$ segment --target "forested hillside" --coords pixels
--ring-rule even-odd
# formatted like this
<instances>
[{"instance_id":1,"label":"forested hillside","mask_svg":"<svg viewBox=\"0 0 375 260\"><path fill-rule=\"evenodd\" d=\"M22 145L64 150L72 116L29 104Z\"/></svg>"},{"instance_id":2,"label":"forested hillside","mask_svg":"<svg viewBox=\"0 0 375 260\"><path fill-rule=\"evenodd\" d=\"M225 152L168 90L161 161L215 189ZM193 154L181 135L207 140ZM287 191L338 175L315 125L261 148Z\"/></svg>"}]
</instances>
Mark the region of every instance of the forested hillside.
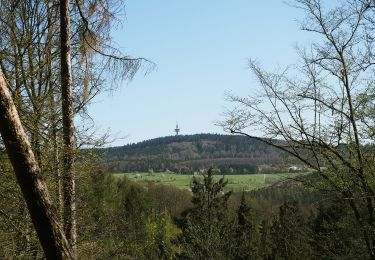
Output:
<instances>
[{"instance_id":1,"label":"forested hillside","mask_svg":"<svg viewBox=\"0 0 375 260\"><path fill-rule=\"evenodd\" d=\"M130 40L121 30L121 20L125 19L125 0L51 1L23 1L1 0L0 14L0 259L45 259L49 260L106 259L344 259L375 259L375 30L375 2L368 0L325 1L321 0L292 0L290 4L306 14L299 26L311 35L307 40L308 44L298 47L298 62L285 67L270 69L268 61L262 66L256 57L249 59L249 68L255 80L248 96L239 87L245 84L231 67L239 66L227 57L239 58L233 51L243 49L236 43L243 43L242 34L250 35L249 50L268 54L272 59L278 56L268 52L283 38L291 38L286 29L280 29L282 11L276 1L257 10L262 1L243 1L240 6L227 1L215 5L215 12L211 12L214 1L157 1L127 1L139 4L135 14L144 28L152 28L152 34L136 30L134 36L152 36L134 42L143 47L163 46L157 51L145 51L160 62L160 71L168 72L141 82L146 87L129 94L134 103L121 100L123 107L111 106L91 114L89 104L97 97L134 78L138 70L148 74L155 66L148 59L125 53L115 40L118 34ZM218 82L232 89L226 93L227 107L219 124L229 135L205 134L163 137L121 147L101 148L112 137L106 132L100 137L93 120L99 114L110 117L108 111L121 112L107 122L122 122L124 131L144 129L140 136L158 136L161 123L176 116L166 114L173 109L191 119L192 129L211 129L203 124L210 122L208 109L223 105L208 99L220 92ZM235 31L244 26L261 30L254 31ZM291 57L284 48L280 48L275 53ZM254 48L255 41L264 46L263 52ZM164 110L150 111L162 104L168 107ZM229 175L225 174L247 174L257 172L278 174ZM230 67L214 68L215 64L226 64ZM171 89L182 96L173 99ZM256 20L244 19L252 16L261 14ZM124 111L131 113L134 121L125 115ZM131 130L125 128L133 124L137 126ZM264 35L272 36L266 43ZM212 48L219 52L209 55ZM279 174L287 170L295 173ZM210 38L216 33L220 38ZM263 27L267 23L273 27Z\"/></svg>"},{"instance_id":2,"label":"forested hillside","mask_svg":"<svg viewBox=\"0 0 375 260\"><path fill-rule=\"evenodd\" d=\"M120 147L115 147L98 150L104 161L110 164L113 172L124 172L147 171L152 169L154 171L166 171L168 170L184 174L189 174L211 166L214 166L227 174L236 173L255 173L262 170L267 172L276 171L287 171L290 164L284 164L286 159L284 154L278 150L259 141L242 136L211 134L198 134L194 135L186 135L162 137Z\"/></svg>"}]
</instances>

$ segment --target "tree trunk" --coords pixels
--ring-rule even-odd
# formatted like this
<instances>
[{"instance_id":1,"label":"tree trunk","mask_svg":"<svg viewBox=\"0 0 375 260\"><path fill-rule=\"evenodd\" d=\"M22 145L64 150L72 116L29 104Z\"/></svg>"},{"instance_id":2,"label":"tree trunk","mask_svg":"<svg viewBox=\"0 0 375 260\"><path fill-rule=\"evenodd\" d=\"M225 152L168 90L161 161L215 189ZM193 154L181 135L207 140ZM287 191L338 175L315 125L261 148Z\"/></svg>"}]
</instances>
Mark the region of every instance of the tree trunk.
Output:
<instances>
[{"instance_id":1,"label":"tree trunk","mask_svg":"<svg viewBox=\"0 0 375 260\"><path fill-rule=\"evenodd\" d=\"M60 160L60 156L59 152L60 148L58 140L58 117L57 100L55 100L55 95L57 88L55 88L55 77L52 76L54 71L52 63L53 55L52 47L53 43L53 36L56 31L55 22L56 22L53 18L53 13L58 11L55 7L53 7L52 3L48 3L48 10L47 17L48 27L47 40L48 44L46 47L47 58L48 80L49 98L49 102L50 114L49 119L51 123L50 141L51 141L53 153L53 169L56 188L56 206L59 218L59 219L63 224L63 208L64 202L62 190L62 178L60 169L61 167Z\"/></svg>"},{"instance_id":2,"label":"tree trunk","mask_svg":"<svg viewBox=\"0 0 375 260\"><path fill-rule=\"evenodd\" d=\"M48 193L47 187L43 179L38 165L25 132L23 128L17 111L5 82L2 72L0 70L0 131L10 160L16 175L17 180L27 204L30 215L47 259L73 259L70 247L63 233Z\"/></svg>"},{"instance_id":3,"label":"tree trunk","mask_svg":"<svg viewBox=\"0 0 375 260\"><path fill-rule=\"evenodd\" d=\"M62 106L63 132L63 140L64 144L63 153L63 183L64 205L64 224L65 234L73 250L74 255L76 255L76 244L77 238L75 213L76 209L75 200L75 178L73 169L74 135L74 119L72 95L72 77L71 62L70 23L69 0L60 0L60 46L61 50L60 54L61 70L61 84Z\"/></svg>"},{"instance_id":4,"label":"tree trunk","mask_svg":"<svg viewBox=\"0 0 375 260\"><path fill-rule=\"evenodd\" d=\"M59 145L58 140L57 125L55 101L54 98L53 93L51 93L50 101L51 115L51 119L50 117L52 129L50 137L52 142L53 156L53 166L52 168L54 173L56 189L56 199L57 209L59 217L60 220L63 221L63 214L64 210L63 209L64 201L62 185L62 178L60 168Z\"/></svg>"}]
</instances>

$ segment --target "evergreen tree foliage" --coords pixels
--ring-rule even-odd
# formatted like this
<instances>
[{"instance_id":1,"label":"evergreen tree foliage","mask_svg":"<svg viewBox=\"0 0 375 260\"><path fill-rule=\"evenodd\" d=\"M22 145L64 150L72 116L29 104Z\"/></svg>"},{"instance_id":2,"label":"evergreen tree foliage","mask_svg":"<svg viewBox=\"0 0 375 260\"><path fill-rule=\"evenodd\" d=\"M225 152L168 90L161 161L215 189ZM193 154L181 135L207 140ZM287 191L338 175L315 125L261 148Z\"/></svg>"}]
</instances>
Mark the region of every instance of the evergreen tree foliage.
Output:
<instances>
[{"instance_id":1,"label":"evergreen tree foliage","mask_svg":"<svg viewBox=\"0 0 375 260\"><path fill-rule=\"evenodd\" d=\"M192 259L226 259L229 252L230 242L229 240L231 224L227 216L227 202L232 192L223 193L223 189L227 183L222 176L216 183L213 178L214 172L212 167L203 174L202 178L194 177L192 184L193 199L192 199L193 207L185 212L181 227L182 233L178 239L178 243L182 246L181 258Z\"/></svg>"},{"instance_id":2,"label":"evergreen tree foliage","mask_svg":"<svg viewBox=\"0 0 375 260\"><path fill-rule=\"evenodd\" d=\"M267 220L265 219L263 219L260 226L260 242L259 247L260 255L262 259L272 259L272 248L271 231L271 227Z\"/></svg>"},{"instance_id":3,"label":"evergreen tree foliage","mask_svg":"<svg viewBox=\"0 0 375 260\"><path fill-rule=\"evenodd\" d=\"M212 165L226 174L242 174L257 173L259 169L258 165L265 164L281 164L283 160L281 152L258 141L251 140L241 136L210 134L196 134L194 135L185 135L161 137L119 147L104 148L94 150L99 154L103 154L106 163L112 167L114 172L135 172L133 171L147 172L151 167L157 172L169 170L183 174L191 174L202 169L207 169ZM269 166L267 172L280 172L280 170L288 171L287 167L277 167ZM262 171L266 171L263 166Z\"/></svg>"},{"instance_id":4,"label":"evergreen tree foliage","mask_svg":"<svg viewBox=\"0 0 375 260\"><path fill-rule=\"evenodd\" d=\"M271 232L272 236L272 246L273 244L272 258L281 259L302 259L311 257L311 250L309 241L310 231L308 226L306 222L301 214L297 202L284 202L279 209L279 214L278 218L274 221Z\"/></svg>"},{"instance_id":5,"label":"evergreen tree foliage","mask_svg":"<svg viewBox=\"0 0 375 260\"><path fill-rule=\"evenodd\" d=\"M361 241L361 234L356 227L357 223L351 222L350 211L347 204L341 201L333 200L335 201L322 203L319 205L317 215L313 217L312 225L313 231L313 240L312 244L315 257L329 259L340 259L345 258L349 259L360 258L364 259L367 257L365 253L366 249Z\"/></svg>"},{"instance_id":6,"label":"evergreen tree foliage","mask_svg":"<svg viewBox=\"0 0 375 260\"><path fill-rule=\"evenodd\" d=\"M254 213L251 208L247 204L244 191L242 194L240 201L240 204L237 210L237 222L234 231L233 239L234 245L232 254L235 259L259 259L259 249L260 249L259 245L260 241L259 226L256 220Z\"/></svg>"}]
</instances>

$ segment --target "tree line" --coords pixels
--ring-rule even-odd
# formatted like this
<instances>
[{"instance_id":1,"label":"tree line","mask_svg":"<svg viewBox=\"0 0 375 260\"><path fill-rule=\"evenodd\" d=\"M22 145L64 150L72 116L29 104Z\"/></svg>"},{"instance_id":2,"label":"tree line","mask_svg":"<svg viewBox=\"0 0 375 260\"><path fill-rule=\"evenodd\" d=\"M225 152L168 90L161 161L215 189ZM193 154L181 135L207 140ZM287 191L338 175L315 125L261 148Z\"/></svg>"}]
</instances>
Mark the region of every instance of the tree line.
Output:
<instances>
[{"instance_id":1,"label":"tree line","mask_svg":"<svg viewBox=\"0 0 375 260\"><path fill-rule=\"evenodd\" d=\"M288 167L297 162L286 162L283 153L258 141L254 141L245 137L229 135L209 134L197 134L195 135L175 136L163 137L118 147L95 149L94 151L102 157L104 162L110 166L113 172L146 172L151 169L157 172L171 171L176 173L185 174L192 174L201 170L214 166L226 174L240 174L257 173L259 165L269 165L270 170L267 172L273 172L288 171ZM284 165L279 167L272 167L272 165Z\"/></svg>"},{"instance_id":2,"label":"tree line","mask_svg":"<svg viewBox=\"0 0 375 260\"><path fill-rule=\"evenodd\" d=\"M304 190L294 181L285 182L281 190L274 188L240 195L222 192L227 182L223 178L216 182L211 178L215 171L210 167L201 179L192 179L191 192L149 184L140 187L126 179L115 179L101 163L96 153L80 147L101 145L106 138L97 138L84 123L81 128L73 124L77 115L91 123L86 106L96 94L113 86L117 79L131 79L145 60L124 55L113 47L110 35L111 27L123 10L121 1L104 0L74 1L34 1L2 1L0 11L0 130L1 136L0 191L0 254L1 258L64 259L90 258L189 259L226 259L375 258L374 171L374 25L375 4L368 0L348 0L332 6L318 0L294 0L295 6L305 12L307 18L301 22L301 29L319 36L310 46L299 48L300 64L273 72L266 71L254 60L249 60L249 68L258 82L259 91L247 97L228 95L228 100L234 103L221 124L227 132L242 135L263 144L264 150L282 150L285 160L298 161L316 172L296 182L303 184ZM194 158L194 149L207 149L208 156L218 148L210 140L193 145L182 142L188 149L180 154L175 151L169 156ZM168 149L184 150L172 141ZM279 194L290 194L293 199L280 199ZM262 138L253 133L264 133ZM233 152L230 146L225 152Z\"/></svg>"},{"instance_id":3,"label":"tree line","mask_svg":"<svg viewBox=\"0 0 375 260\"><path fill-rule=\"evenodd\" d=\"M282 185L249 192L222 192L227 183L224 177L216 181L212 178L217 172L212 168L203 173L203 178L192 178L191 191L177 189L173 187L149 183L142 186L125 178L117 178L107 173L101 165L94 160L91 165L91 172L85 175L85 185L80 185L76 193L78 202L77 220L79 224L77 249L79 258L100 259L114 258L119 259L129 258L144 259L276 259L285 258L289 259L312 258L368 258L360 233L356 232L358 227L353 221L349 207L332 193L312 192L299 182L294 181L286 182ZM14 221L12 225L1 223L0 243L5 246L0 248L0 256L7 258L43 258L43 254L35 234L31 232L24 234L29 229L22 229L28 223ZM306 177L305 181L320 182L320 178L318 174ZM11 241L7 238L10 233L19 239ZM13 208L9 206L4 209L11 215Z\"/></svg>"}]
</instances>

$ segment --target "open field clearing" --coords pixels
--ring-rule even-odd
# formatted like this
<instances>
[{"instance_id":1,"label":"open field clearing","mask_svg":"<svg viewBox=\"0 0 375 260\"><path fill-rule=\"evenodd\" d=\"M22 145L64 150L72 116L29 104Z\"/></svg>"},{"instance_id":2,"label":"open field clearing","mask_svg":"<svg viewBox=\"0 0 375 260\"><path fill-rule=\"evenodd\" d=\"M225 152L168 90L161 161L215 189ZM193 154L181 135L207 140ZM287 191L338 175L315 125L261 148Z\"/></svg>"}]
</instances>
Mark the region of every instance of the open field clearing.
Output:
<instances>
[{"instance_id":1,"label":"open field clearing","mask_svg":"<svg viewBox=\"0 0 375 260\"><path fill-rule=\"evenodd\" d=\"M226 190L240 191L244 190L248 191L262 188L267 186L276 185L285 181L296 178L302 175L306 175L308 173L281 173L279 174L257 174L235 175L224 175L228 181L228 185L226 186ZM148 173L117 173L113 175L120 178L125 176L133 181L142 183L143 182L147 182L149 181L166 185L171 185L181 189L190 189L191 182L193 177L192 175L185 175L169 173L154 173L151 175ZM216 175L214 180L217 180L223 176L221 175Z\"/></svg>"}]
</instances>

